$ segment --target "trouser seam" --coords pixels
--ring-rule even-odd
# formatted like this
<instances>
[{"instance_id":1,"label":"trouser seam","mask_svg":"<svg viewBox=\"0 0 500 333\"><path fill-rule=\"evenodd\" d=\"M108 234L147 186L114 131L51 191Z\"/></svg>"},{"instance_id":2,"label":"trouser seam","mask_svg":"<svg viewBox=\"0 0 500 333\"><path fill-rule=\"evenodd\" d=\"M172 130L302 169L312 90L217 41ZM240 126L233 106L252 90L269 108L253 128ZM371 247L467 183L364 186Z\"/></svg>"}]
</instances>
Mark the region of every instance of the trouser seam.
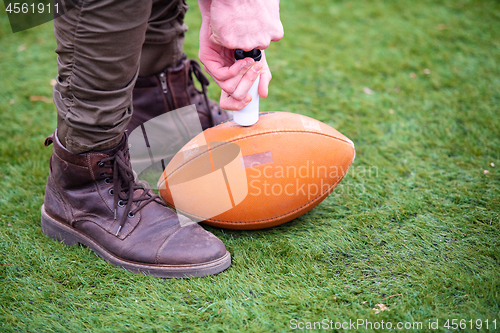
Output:
<instances>
[{"instance_id":1,"label":"trouser seam","mask_svg":"<svg viewBox=\"0 0 500 333\"><path fill-rule=\"evenodd\" d=\"M73 114L74 99L74 95L72 81L73 81L75 65L76 61L77 45L76 41L78 32L81 26L82 14L84 6L87 2L84 0L79 1L80 5L77 23L75 27L73 38L73 51L71 65L71 71L68 77L68 86L71 97L70 104L67 111ZM66 116L64 120L69 130L71 127L67 121L68 117Z\"/></svg>"}]
</instances>

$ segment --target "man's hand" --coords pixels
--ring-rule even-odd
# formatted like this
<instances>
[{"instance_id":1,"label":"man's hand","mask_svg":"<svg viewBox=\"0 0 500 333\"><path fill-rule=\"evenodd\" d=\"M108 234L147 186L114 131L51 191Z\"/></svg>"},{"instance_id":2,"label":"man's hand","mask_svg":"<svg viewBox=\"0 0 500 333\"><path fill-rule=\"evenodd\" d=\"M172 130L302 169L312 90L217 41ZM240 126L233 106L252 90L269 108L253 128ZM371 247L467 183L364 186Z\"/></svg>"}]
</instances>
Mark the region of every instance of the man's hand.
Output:
<instances>
[{"instance_id":1,"label":"man's hand","mask_svg":"<svg viewBox=\"0 0 500 333\"><path fill-rule=\"evenodd\" d=\"M199 57L207 72L211 75L222 90L220 105L225 110L239 110L251 101L248 91L260 74L259 95L264 98L268 96L268 86L272 77L263 51L261 61L257 62L249 58L244 59L234 62L234 50L238 48L248 51L257 48L262 50L268 47L271 41L279 41L283 35L283 29L279 16L279 0L198 0L202 17L202 24L200 32L200 44Z\"/></svg>"}]
</instances>

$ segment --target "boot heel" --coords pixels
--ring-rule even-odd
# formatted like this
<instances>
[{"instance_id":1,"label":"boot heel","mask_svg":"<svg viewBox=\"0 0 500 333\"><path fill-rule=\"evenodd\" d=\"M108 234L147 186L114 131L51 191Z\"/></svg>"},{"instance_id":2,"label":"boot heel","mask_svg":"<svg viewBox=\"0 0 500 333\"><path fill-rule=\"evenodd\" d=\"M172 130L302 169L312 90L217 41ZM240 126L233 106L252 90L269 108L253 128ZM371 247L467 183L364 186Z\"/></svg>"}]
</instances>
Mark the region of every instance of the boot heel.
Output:
<instances>
[{"instance_id":1,"label":"boot heel","mask_svg":"<svg viewBox=\"0 0 500 333\"><path fill-rule=\"evenodd\" d=\"M63 224L55 220L48 215L45 211L44 205L42 206L41 213L41 224L42 232L47 236L60 242L62 242L67 246L73 246L79 244L79 238L70 231L71 227Z\"/></svg>"}]
</instances>

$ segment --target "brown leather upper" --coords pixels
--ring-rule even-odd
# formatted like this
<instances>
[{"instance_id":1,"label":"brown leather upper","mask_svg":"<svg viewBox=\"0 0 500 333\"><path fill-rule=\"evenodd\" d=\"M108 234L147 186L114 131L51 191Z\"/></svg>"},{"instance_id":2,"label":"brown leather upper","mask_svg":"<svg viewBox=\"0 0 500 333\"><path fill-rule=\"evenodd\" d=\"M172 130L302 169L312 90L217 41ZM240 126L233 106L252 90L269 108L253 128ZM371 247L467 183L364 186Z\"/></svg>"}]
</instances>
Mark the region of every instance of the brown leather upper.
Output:
<instances>
[{"instance_id":1,"label":"brown leather upper","mask_svg":"<svg viewBox=\"0 0 500 333\"><path fill-rule=\"evenodd\" d=\"M119 145L111 150L99 152L92 152L76 155L68 152L53 135L46 139L45 146L53 143L53 152L50 162L50 170L45 195L45 209L51 217L61 222L66 223L88 236L107 250L120 258L141 263L178 265L202 263L218 259L226 253L225 245L212 234L206 231L196 223L181 226L177 215L170 209L150 190L140 188L134 182L132 187L126 188L126 182L123 178L117 179L114 173L123 166L113 163L115 156L120 150L130 166L126 135ZM123 173L132 172L131 167L119 171ZM129 195L128 189L133 189L133 195ZM120 198L130 198L131 202L124 200ZM113 193L118 189L121 194ZM107 159L106 163L100 162ZM120 181L119 185L114 181Z\"/></svg>"},{"instance_id":2,"label":"brown leather upper","mask_svg":"<svg viewBox=\"0 0 500 333\"><path fill-rule=\"evenodd\" d=\"M209 81L202 71L200 66L195 60L189 59L184 55L178 66L169 68L159 74L147 77L138 77L133 92L133 114L130 122L127 128L129 134L137 127L151 119L164 113L183 107L194 104L196 106L201 124L203 130L218 124L231 118L226 111L222 110L218 104L207 97L206 88L209 84ZM201 90L197 89L194 84L193 74L201 84Z\"/></svg>"}]
</instances>

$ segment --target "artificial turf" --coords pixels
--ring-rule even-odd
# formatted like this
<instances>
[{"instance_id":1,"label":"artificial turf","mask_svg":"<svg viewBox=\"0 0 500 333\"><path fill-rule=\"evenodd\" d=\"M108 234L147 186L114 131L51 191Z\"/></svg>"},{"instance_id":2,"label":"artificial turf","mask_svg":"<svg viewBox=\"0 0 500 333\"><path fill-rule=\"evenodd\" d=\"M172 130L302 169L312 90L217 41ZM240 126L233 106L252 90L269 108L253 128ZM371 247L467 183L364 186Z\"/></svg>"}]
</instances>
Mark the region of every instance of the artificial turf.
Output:
<instances>
[{"instance_id":1,"label":"artificial turf","mask_svg":"<svg viewBox=\"0 0 500 333\"><path fill-rule=\"evenodd\" d=\"M57 70L52 22L13 35L2 4L0 20L0 331L10 332L221 331L284 331L320 322L316 329L327 326L364 320L373 323L412 323L404 331L432 331L428 324L438 322L438 331L469 331L500 331L500 134L500 3L496 1L408 1L346 1L306 0L281 2L281 14L286 36L268 49L267 56L273 75L268 99L261 101L261 109L301 113L325 122L352 139L356 146L356 159L345 179L323 203L302 217L278 227L256 231L232 231L206 227L221 239L233 256L232 267L215 277L169 280L133 274L111 266L85 247L68 248L42 235L39 222L51 149L43 147L43 139L55 129L56 113L50 97ZM196 3L192 0L186 20L190 27L184 48L189 57L197 58L197 32L201 23ZM372 331L369 326L348 326L350 331ZM211 83L210 96L218 100L219 89Z\"/></svg>"}]
</instances>

